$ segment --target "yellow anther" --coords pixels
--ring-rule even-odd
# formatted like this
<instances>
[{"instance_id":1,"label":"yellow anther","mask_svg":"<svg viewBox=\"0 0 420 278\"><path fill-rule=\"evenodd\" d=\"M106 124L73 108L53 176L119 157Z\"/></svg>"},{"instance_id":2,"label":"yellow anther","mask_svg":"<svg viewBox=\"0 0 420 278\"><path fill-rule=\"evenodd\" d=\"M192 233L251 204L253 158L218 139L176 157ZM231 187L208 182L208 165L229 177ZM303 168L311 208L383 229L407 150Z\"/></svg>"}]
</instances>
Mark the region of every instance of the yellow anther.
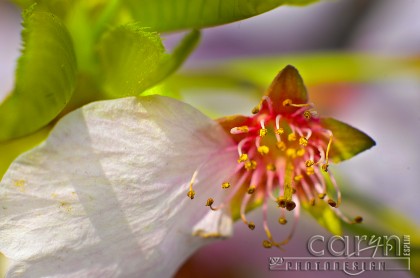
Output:
<instances>
[{"instance_id":1,"label":"yellow anther","mask_svg":"<svg viewBox=\"0 0 420 278\"><path fill-rule=\"evenodd\" d=\"M237 159L238 163L245 162L247 159L248 161L248 155L246 154L241 154L238 159L238 161Z\"/></svg>"},{"instance_id":2,"label":"yellow anther","mask_svg":"<svg viewBox=\"0 0 420 278\"><path fill-rule=\"evenodd\" d=\"M247 193L249 194L253 194L255 191L256 190L256 186L255 185L251 185L248 189Z\"/></svg>"},{"instance_id":3,"label":"yellow anther","mask_svg":"<svg viewBox=\"0 0 420 278\"><path fill-rule=\"evenodd\" d=\"M279 128L275 130L275 133L279 135L283 134L284 133L284 129L283 128Z\"/></svg>"},{"instance_id":4,"label":"yellow anther","mask_svg":"<svg viewBox=\"0 0 420 278\"><path fill-rule=\"evenodd\" d=\"M293 180L298 181L302 180L303 176L302 175L298 175L293 178L295 179Z\"/></svg>"},{"instance_id":5,"label":"yellow anther","mask_svg":"<svg viewBox=\"0 0 420 278\"><path fill-rule=\"evenodd\" d=\"M330 206L332 207L336 207L337 205L335 201L331 199L330 199L327 201Z\"/></svg>"},{"instance_id":6,"label":"yellow anther","mask_svg":"<svg viewBox=\"0 0 420 278\"><path fill-rule=\"evenodd\" d=\"M316 205L315 204L315 199L313 198L309 200L309 204L312 206Z\"/></svg>"},{"instance_id":7,"label":"yellow anther","mask_svg":"<svg viewBox=\"0 0 420 278\"><path fill-rule=\"evenodd\" d=\"M259 104L252 109L252 114L256 114L260 111L262 104L262 102L259 103Z\"/></svg>"},{"instance_id":8,"label":"yellow anther","mask_svg":"<svg viewBox=\"0 0 420 278\"><path fill-rule=\"evenodd\" d=\"M206 206L207 206L211 207L214 202L214 200L212 198L208 198L207 203L206 201Z\"/></svg>"},{"instance_id":9,"label":"yellow anther","mask_svg":"<svg viewBox=\"0 0 420 278\"><path fill-rule=\"evenodd\" d=\"M286 198L283 196L279 196L276 201L277 205L282 208L285 208L286 206Z\"/></svg>"},{"instance_id":10,"label":"yellow anther","mask_svg":"<svg viewBox=\"0 0 420 278\"><path fill-rule=\"evenodd\" d=\"M313 160L308 160L305 162L305 166L308 167L310 167L314 165L315 164Z\"/></svg>"},{"instance_id":11,"label":"yellow anther","mask_svg":"<svg viewBox=\"0 0 420 278\"><path fill-rule=\"evenodd\" d=\"M261 128L259 131L259 135L260 137L264 137L266 134L267 136L268 130L265 128Z\"/></svg>"},{"instance_id":12,"label":"yellow anther","mask_svg":"<svg viewBox=\"0 0 420 278\"><path fill-rule=\"evenodd\" d=\"M282 141L278 142L277 142L276 146L279 150L284 151L286 150L286 146L284 142Z\"/></svg>"},{"instance_id":13,"label":"yellow anther","mask_svg":"<svg viewBox=\"0 0 420 278\"><path fill-rule=\"evenodd\" d=\"M276 166L274 164L270 163L265 167L268 171L276 171Z\"/></svg>"},{"instance_id":14,"label":"yellow anther","mask_svg":"<svg viewBox=\"0 0 420 278\"><path fill-rule=\"evenodd\" d=\"M263 247L266 248L271 248L272 247L272 243L269 241L268 240L264 240L263 243Z\"/></svg>"},{"instance_id":15,"label":"yellow anther","mask_svg":"<svg viewBox=\"0 0 420 278\"><path fill-rule=\"evenodd\" d=\"M328 172L328 168L329 164L327 163L326 163L321 166L321 167L324 172Z\"/></svg>"},{"instance_id":16,"label":"yellow anther","mask_svg":"<svg viewBox=\"0 0 420 278\"><path fill-rule=\"evenodd\" d=\"M247 170L255 170L257 165L256 161L254 160L248 160L250 161L246 161L244 164L244 168Z\"/></svg>"},{"instance_id":17,"label":"yellow anther","mask_svg":"<svg viewBox=\"0 0 420 278\"><path fill-rule=\"evenodd\" d=\"M252 222L251 221L248 225L248 226L250 230L254 230L255 228L255 224Z\"/></svg>"},{"instance_id":18,"label":"yellow anther","mask_svg":"<svg viewBox=\"0 0 420 278\"><path fill-rule=\"evenodd\" d=\"M297 150L296 154L298 154L296 155L301 157L304 156L305 152L305 149L301 148L302 149Z\"/></svg>"},{"instance_id":19,"label":"yellow anther","mask_svg":"<svg viewBox=\"0 0 420 278\"><path fill-rule=\"evenodd\" d=\"M224 189L228 189L230 187L230 183L228 182L223 182L222 185L223 190Z\"/></svg>"},{"instance_id":20,"label":"yellow anther","mask_svg":"<svg viewBox=\"0 0 420 278\"><path fill-rule=\"evenodd\" d=\"M357 223L362 223L363 222L363 218L360 216L358 216L354 218L354 222Z\"/></svg>"},{"instance_id":21,"label":"yellow anther","mask_svg":"<svg viewBox=\"0 0 420 278\"><path fill-rule=\"evenodd\" d=\"M319 193L318 196L319 199L324 199L326 195L326 193Z\"/></svg>"},{"instance_id":22,"label":"yellow anther","mask_svg":"<svg viewBox=\"0 0 420 278\"><path fill-rule=\"evenodd\" d=\"M286 151L286 155L292 158L295 158L296 156L296 149L292 148L288 148Z\"/></svg>"},{"instance_id":23,"label":"yellow anther","mask_svg":"<svg viewBox=\"0 0 420 278\"><path fill-rule=\"evenodd\" d=\"M258 147L257 150L261 155L264 155L269 153L269 148L267 146L263 145L262 145Z\"/></svg>"},{"instance_id":24,"label":"yellow anther","mask_svg":"<svg viewBox=\"0 0 420 278\"><path fill-rule=\"evenodd\" d=\"M307 146L308 144L308 139L304 137L301 137L299 140L299 144L302 146Z\"/></svg>"},{"instance_id":25,"label":"yellow anther","mask_svg":"<svg viewBox=\"0 0 420 278\"><path fill-rule=\"evenodd\" d=\"M312 117L311 112L308 110L306 110L303 114L304 118L308 120Z\"/></svg>"},{"instance_id":26,"label":"yellow anther","mask_svg":"<svg viewBox=\"0 0 420 278\"><path fill-rule=\"evenodd\" d=\"M312 166L308 167L307 167L306 171L307 175L313 175L314 173L314 167Z\"/></svg>"},{"instance_id":27,"label":"yellow anther","mask_svg":"<svg viewBox=\"0 0 420 278\"><path fill-rule=\"evenodd\" d=\"M282 106L290 106L292 104L292 100L291 99L287 99L285 100L284 100L282 104L284 105Z\"/></svg>"},{"instance_id":28,"label":"yellow anther","mask_svg":"<svg viewBox=\"0 0 420 278\"><path fill-rule=\"evenodd\" d=\"M235 127L231 129L231 134L235 134L248 133L249 131L249 127L247 126L238 126L240 127Z\"/></svg>"},{"instance_id":29,"label":"yellow anther","mask_svg":"<svg viewBox=\"0 0 420 278\"><path fill-rule=\"evenodd\" d=\"M282 217L280 217L278 221L279 221L280 224L285 225L287 222L286 218Z\"/></svg>"},{"instance_id":30,"label":"yellow anther","mask_svg":"<svg viewBox=\"0 0 420 278\"><path fill-rule=\"evenodd\" d=\"M195 191L193 190L189 190L191 191L188 191L187 195L190 199L194 199L195 193Z\"/></svg>"},{"instance_id":31,"label":"yellow anther","mask_svg":"<svg viewBox=\"0 0 420 278\"><path fill-rule=\"evenodd\" d=\"M290 133L288 136L288 141L296 141L297 138L295 133Z\"/></svg>"}]
</instances>

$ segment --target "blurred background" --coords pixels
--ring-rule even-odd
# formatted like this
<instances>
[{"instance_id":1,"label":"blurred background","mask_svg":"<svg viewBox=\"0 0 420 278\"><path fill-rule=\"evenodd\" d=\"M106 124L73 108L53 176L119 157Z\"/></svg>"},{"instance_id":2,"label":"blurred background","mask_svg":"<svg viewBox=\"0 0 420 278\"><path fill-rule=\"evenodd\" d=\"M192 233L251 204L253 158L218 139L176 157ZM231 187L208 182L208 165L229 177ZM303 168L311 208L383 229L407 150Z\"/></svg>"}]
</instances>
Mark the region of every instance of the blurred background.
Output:
<instances>
[{"instance_id":1,"label":"blurred background","mask_svg":"<svg viewBox=\"0 0 420 278\"><path fill-rule=\"evenodd\" d=\"M420 2L415 0L338 0L334 1L323 1L307 7L282 7L254 18L223 26L203 30L201 43L181 70L181 74L205 68L221 65L227 61L263 57L292 57L317 53L360 52L389 57L407 57L414 60L420 58ZM376 200L376 205L389 207L420 224L420 209L417 204L419 196L420 166L418 139L420 135L420 76L403 73L393 78L373 82L318 84L308 86L312 100L319 105L320 114L334 117L361 129L377 141L377 146L340 165L333 165L332 170L338 173L340 182L366 196ZM287 252L262 249L261 242L265 237L262 230L251 231L241 223L236 224L234 237L208 245L192 256L179 271L176 277L278 277L284 275L291 277L348 277L343 272L268 272L268 256L309 256L306 247L307 240L314 234L328 234L309 215L303 214L293 240L286 248ZM20 11L7 1L0 0L0 101L13 89L15 59L19 56L20 40ZM255 95L244 95L236 102L237 95L229 99L229 92L223 92L225 100L201 98L188 93L187 100L197 106L211 105L212 101L220 105L220 114L248 113L258 99ZM365 277L412 277L409 272L374 272L361 275ZM165 35L165 45L170 49L179 39L181 34ZM262 213L258 209L249 216L260 227ZM275 230L279 238L286 236L288 231L284 227ZM347 213L353 215L351 208ZM347 202L344 194L343 203ZM279 71L284 65L279 65Z\"/></svg>"}]
</instances>

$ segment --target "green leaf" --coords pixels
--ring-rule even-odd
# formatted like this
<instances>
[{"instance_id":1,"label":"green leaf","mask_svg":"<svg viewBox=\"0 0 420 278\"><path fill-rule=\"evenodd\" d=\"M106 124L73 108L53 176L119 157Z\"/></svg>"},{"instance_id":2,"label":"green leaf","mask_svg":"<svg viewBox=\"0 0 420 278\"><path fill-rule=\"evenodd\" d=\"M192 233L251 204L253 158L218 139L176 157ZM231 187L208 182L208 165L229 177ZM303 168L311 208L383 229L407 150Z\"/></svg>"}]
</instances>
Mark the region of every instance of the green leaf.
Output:
<instances>
[{"instance_id":1,"label":"green leaf","mask_svg":"<svg viewBox=\"0 0 420 278\"><path fill-rule=\"evenodd\" d=\"M30 135L19 138L5 142L0 142L0 151L1 155L0 162L0 180L7 170L10 165L14 160L16 158L25 151L29 150L37 145L45 139L48 135L53 125L48 125L42 129Z\"/></svg>"},{"instance_id":2,"label":"green leaf","mask_svg":"<svg viewBox=\"0 0 420 278\"><path fill-rule=\"evenodd\" d=\"M301 202L302 206L309 214L313 216L318 223L325 228L330 232L335 235L342 235L341 221L331 207L327 203L320 201L313 206L306 202Z\"/></svg>"},{"instance_id":3,"label":"green leaf","mask_svg":"<svg viewBox=\"0 0 420 278\"><path fill-rule=\"evenodd\" d=\"M156 71L164 53L164 48L158 34L150 31L146 28L141 27L137 24L130 24L117 27L106 33L99 43L99 51L100 59L103 71L103 85L106 92L110 97L122 97L134 95L138 95L150 85L150 76Z\"/></svg>"},{"instance_id":4,"label":"green leaf","mask_svg":"<svg viewBox=\"0 0 420 278\"><path fill-rule=\"evenodd\" d=\"M99 51L102 68L104 72L103 76L104 88L109 97L122 97L132 95L138 95L147 89L152 87L166 78L180 67L198 43L200 36L200 32L195 30L186 35L177 48L170 54L166 54L160 38L158 34L154 32L150 32L148 28L139 27L139 24L128 24L116 28L108 32L101 41L99 47Z\"/></svg>"},{"instance_id":5,"label":"green leaf","mask_svg":"<svg viewBox=\"0 0 420 278\"><path fill-rule=\"evenodd\" d=\"M161 60L157 68L146 83L145 86L149 88L165 79L177 70L190 55L197 45L200 39L200 31L196 30L192 30L191 32L187 34L171 54L166 54L161 57Z\"/></svg>"},{"instance_id":6,"label":"green leaf","mask_svg":"<svg viewBox=\"0 0 420 278\"><path fill-rule=\"evenodd\" d=\"M219 25L245 19L271 10L287 2L287 4L303 2L296 0L294 1L274 0L184 0L124 0L126 5L133 18L137 21L142 22L144 26L148 26L158 31L171 31L195 28L201 28Z\"/></svg>"},{"instance_id":7,"label":"green leaf","mask_svg":"<svg viewBox=\"0 0 420 278\"><path fill-rule=\"evenodd\" d=\"M325 128L333 132L333 140L331 146L329 154L330 159L334 162L337 163L341 161L346 160L354 156L359 153L364 151L372 147L376 144L374 140L367 135L361 131L351 126L340 121L336 120L332 118L321 118L321 125Z\"/></svg>"},{"instance_id":8,"label":"green leaf","mask_svg":"<svg viewBox=\"0 0 420 278\"><path fill-rule=\"evenodd\" d=\"M307 5L312 4L319 1L320 0L283 0L282 3L283 1L282 5L288 5L299 6L303 6Z\"/></svg>"},{"instance_id":9,"label":"green leaf","mask_svg":"<svg viewBox=\"0 0 420 278\"><path fill-rule=\"evenodd\" d=\"M0 106L0 141L4 141L31 133L45 126L59 114L71 98L75 86L76 74L76 60L71 39L63 23L54 15L50 13L38 11L31 7L23 13L23 27L22 36L24 48L18 62L16 74L16 83L13 91Z\"/></svg>"}]
</instances>

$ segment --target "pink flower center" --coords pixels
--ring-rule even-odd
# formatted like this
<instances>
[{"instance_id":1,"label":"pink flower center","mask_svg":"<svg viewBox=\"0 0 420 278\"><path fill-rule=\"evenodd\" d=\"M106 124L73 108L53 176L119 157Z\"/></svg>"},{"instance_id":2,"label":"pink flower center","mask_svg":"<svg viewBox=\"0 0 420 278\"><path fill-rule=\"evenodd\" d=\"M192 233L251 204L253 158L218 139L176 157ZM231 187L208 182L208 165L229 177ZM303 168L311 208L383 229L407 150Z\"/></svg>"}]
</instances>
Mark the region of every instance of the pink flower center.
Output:
<instances>
[{"instance_id":1,"label":"pink flower center","mask_svg":"<svg viewBox=\"0 0 420 278\"><path fill-rule=\"evenodd\" d=\"M213 210L221 209L233 199L239 192L244 191L240 208L240 216L242 220L251 230L255 230L255 223L246 219L245 212L251 202L262 202L264 219L263 224L268 239L263 241L263 247L281 246L287 243L293 235L299 215L300 201L313 206L320 202L325 202L334 208L338 208L341 202L341 195L334 177L329 169L329 153L333 139L332 132L322 127L312 104L295 104L287 98L281 105L296 108L292 113L284 114L277 113L270 98L265 96L260 103L253 111L254 116L248 117L244 125L232 128L230 132L233 139L237 142L238 166L231 178L222 183L222 188L230 191L225 200L219 206L215 207L213 198L208 199L206 205ZM279 223L283 225L287 223L287 211L294 211L295 220L289 236L284 240L280 242L275 241L268 226L267 213L267 204L270 200L274 201L280 209ZM361 217L351 220L336 210L340 217L348 222L361 222ZM188 196L193 199L195 193L192 189L193 178ZM335 192L334 197L328 192Z\"/></svg>"}]
</instances>

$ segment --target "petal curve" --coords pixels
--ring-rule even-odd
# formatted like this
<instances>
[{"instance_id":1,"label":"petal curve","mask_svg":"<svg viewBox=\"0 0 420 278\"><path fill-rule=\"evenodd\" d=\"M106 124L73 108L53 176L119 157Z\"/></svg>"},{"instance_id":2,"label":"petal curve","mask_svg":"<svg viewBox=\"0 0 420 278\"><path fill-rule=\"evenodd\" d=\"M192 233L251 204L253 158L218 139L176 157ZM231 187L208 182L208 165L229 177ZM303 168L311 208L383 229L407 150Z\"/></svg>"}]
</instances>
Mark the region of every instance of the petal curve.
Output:
<instances>
[{"instance_id":1,"label":"petal curve","mask_svg":"<svg viewBox=\"0 0 420 278\"><path fill-rule=\"evenodd\" d=\"M193 227L203 219L208 211L204 204L209 195L217 198L221 193L217 185L236 165L226 164L235 160L236 152L224 152L232 143L219 125L190 106L166 97L150 96L92 103L65 116L56 126L45 143L19 157L11 166L0 183L0 251L16 263L8 273L10 277L108 277L113 276L169 277L190 254L208 240L192 236ZM191 176L198 166L207 160L206 165L197 177L195 185L197 192L196 199L202 206L190 201L186 195Z\"/></svg>"}]
</instances>

